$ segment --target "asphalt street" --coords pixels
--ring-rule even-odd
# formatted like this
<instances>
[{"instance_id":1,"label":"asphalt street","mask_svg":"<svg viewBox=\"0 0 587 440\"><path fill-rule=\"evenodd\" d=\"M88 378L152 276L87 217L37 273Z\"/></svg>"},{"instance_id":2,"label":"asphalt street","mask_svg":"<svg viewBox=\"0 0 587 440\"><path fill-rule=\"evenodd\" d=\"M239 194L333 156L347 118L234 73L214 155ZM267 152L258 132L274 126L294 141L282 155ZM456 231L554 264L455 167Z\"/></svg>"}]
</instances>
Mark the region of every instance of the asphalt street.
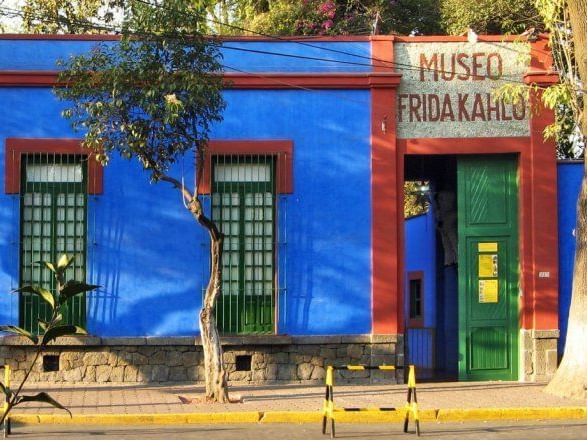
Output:
<instances>
[{"instance_id":1,"label":"asphalt street","mask_svg":"<svg viewBox=\"0 0 587 440\"><path fill-rule=\"evenodd\" d=\"M243 440L276 439L283 440L298 439L302 440L331 438L320 433L320 426L308 424L295 425L285 424L230 424L232 425L130 426L81 426L38 425L16 426L10 438L14 440L43 439L58 439L62 440L107 438L112 439L168 440L175 439L236 439ZM541 422L537 421L507 422L427 423L422 425L422 438L428 438L452 440L483 439L498 439L567 440L587 439L587 420L579 421L557 421ZM417 438L415 434L403 434L401 425L377 424L362 425L354 424L337 424L337 439L374 439L379 438L408 440Z\"/></svg>"}]
</instances>

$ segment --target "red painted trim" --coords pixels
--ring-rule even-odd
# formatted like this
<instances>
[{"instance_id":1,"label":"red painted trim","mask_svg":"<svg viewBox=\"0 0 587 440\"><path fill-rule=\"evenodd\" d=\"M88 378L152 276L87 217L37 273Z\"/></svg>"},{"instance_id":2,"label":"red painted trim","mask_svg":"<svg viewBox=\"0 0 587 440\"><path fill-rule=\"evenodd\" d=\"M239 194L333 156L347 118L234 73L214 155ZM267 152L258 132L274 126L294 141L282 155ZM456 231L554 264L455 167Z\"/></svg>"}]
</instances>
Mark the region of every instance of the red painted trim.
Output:
<instances>
[{"instance_id":1,"label":"red painted trim","mask_svg":"<svg viewBox=\"0 0 587 440\"><path fill-rule=\"evenodd\" d=\"M518 153L528 148L530 137L497 137L495 138L426 138L398 139L398 144L406 154L427 154L431 155L440 154L486 154L509 153Z\"/></svg>"},{"instance_id":2,"label":"red painted trim","mask_svg":"<svg viewBox=\"0 0 587 440\"><path fill-rule=\"evenodd\" d=\"M227 88L240 89L291 89L300 88L323 89L366 89L375 88L398 87L401 79L401 74L385 72L363 73L331 73L327 74L319 73L293 73L289 74L279 73L261 73L255 74L225 73L223 77L227 80ZM0 87L45 87L62 86L65 84L57 82L58 76L58 71L0 71Z\"/></svg>"},{"instance_id":3,"label":"red painted trim","mask_svg":"<svg viewBox=\"0 0 587 440\"><path fill-rule=\"evenodd\" d=\"M539 86L546 87L555 84L559 82L559 77L558 73L543 71L544 70L536 71L531 70L524 75L523 79L526 84L535 84Z\"/></svg>"},{"instance_id":4,"label":"red painted trim","mask_svg":"<svg viewBox=\"0 0 587 440\"><path fill-rule=\"evenodd\" d=\"M411 294L409 282L413 280L419 280L421 284L421 295L420 299L421 307L421 317L416 319L411 319L409 313L408 309L408 326L414 328L424 328L425 294L425 289L424 272L420 271L409 271L408 274L408 283L406 287L407 289L408 296Z\"/></svg>"},{"instance_id":5,"label":"red painted trim","mask_svg":"<svg viewBox=\"0 0 587 440\"><path fill-rule=\"evenodd\" d=\"M282 37L246 36L215 36L210 38L221 41L266 42L275 42L310 41L341 42L365 42L382 39L386 39L391 40L395 38L394 36L370 36L347 35L343 36L286 36ZM119 35L89 34L0 34L0 40L58 40L69 41L73 40L80 41L115 41L121 38Z\"/></svg>"},{"instance_id":6,"label":"red painted trim","mask_svg":"<svg viewBox=\"0 0 587 440\"><path fill-rule=\"evenodd\" d=\"M401 74L397 73L381 72L376 73L361 73L349 74L331 73L327 74L315 73L295 73L291 74L271 73L247 74L237 74L227 73L223 76L229 83L227 88L246 89L281 89L304 88L331 89L365 89L387 87L398 87L401 79Z\"/></svg>"},{"instance_id":7,"label":"red painted trim","mask_svg":"<svg viewBox=\"0 0 587 440\"><path fill-rule=\"evenodd\" d=\"M198 194L210 194L211 190L212 169L212 157L216 155L275 155L277 161L276 170L276 189L277 193L293 193L293 142L289 140L213 140L209 141L204 154L204 164L201 179L199 177Z\"/></svg>"},{"instance_id":8,"label":"red painted trim","mask_svg":"<svg viewBox=\"0 0 587 440\"><path fill-rule=\"evenodd\" d=\"M467 36L399 36L394 38L396 42L405 43L421 43L425 42L433 43L463 42L467 42L468 40ZM525 37L516 36L494 35L478 35L478 42L504 42L525 41Z\"/></svg>"},{"instance_id":9,"label":"red painted trim","mask_svg":"<svg viewBox=\"0 0 587 440\"><path fill-rule=\"evenodd\" d=\"M58 71L0 71L0 87L54 87L52 86L63 85L58 83Z\"/></svg>"},{"instance_id":10,"label":"red painted trim","mask_svg":"<svg viewBox=\"0 0 587 440\"><path fill-rule=\"evenodd\" d=\"M83 148L79 139L60 139L30 138L6 138L5 155L5 193L10 194L16 194L20 193L21 172L21 158L22 154L41 153L72 154L78 154L85 155L90 157L88 164L88 194L102 194L103 190L103 168L101 164L96 161L94 155L86 149Z\"/></svg>"},{"instance_id":11,"label":"red painted trim","mask_svg":"<svg viewBox=\"0 0 587 440\"><path fill-rule=\"evenodd\" d=\"M554 113L544 107L540 96L543 91L536 91L531 98L533 106L537 110L531 120L531 144L532 148L531 167L531 195L528 199L530 206L526 213L531 213L531 217L524 224L526 243L532 256L532 266L528 267L525 274L529 279L525 281L531 285L530 289L531 295L527 295L524 299L525 306L529 313L525 314L524 328L543 329L558 329L558 250L557 233L558 229L557 206L557 172L556 165L555 144L553 140L545 140L543 134L544 128L554 121ZM548 272L549 276L544 278L539 277L540 272ZM533 235L527 231L534 231Z\"/></svg>"},{"instance_id":12,"label":"red painted trim","mask_svg":"<svg viewBox=\"0 0 587 440\"><path fill-rule=\"evenodd\" d=\"M401 193L397 191L398 181L402 177L398 175L400 165L396 159L396 116L395 112L396 92L394 88L374 88L371 92L371 166L372 218L372 334L397 334L402 332L403 312L403 259L402 234L403 222L399 220ZM381 65L374 64L373 68L376 72L384 69L383 65L393 61L393 39L376 39L371 42L372 58L387 61Z\"/></svg>"},{"instance_id":13,"label":"red painted trim","mask_svg":"<svg viewBox=\"0 0 587 440\"><path fill-rule=\"evenodd\" d=\"M120 40L120 35L88 34L9 34L0 34L0 40L35 40L39 41L50 40L75 41L113 41Z\"/></svg>"}]
</instances>

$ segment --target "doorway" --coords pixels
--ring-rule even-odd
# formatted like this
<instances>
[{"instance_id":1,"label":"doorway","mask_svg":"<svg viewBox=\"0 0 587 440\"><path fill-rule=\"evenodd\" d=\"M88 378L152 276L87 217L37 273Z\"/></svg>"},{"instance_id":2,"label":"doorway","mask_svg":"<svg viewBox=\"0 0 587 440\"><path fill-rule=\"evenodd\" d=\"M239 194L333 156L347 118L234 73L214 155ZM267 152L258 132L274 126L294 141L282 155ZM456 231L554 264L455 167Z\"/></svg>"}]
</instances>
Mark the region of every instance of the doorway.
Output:
<instances>
[{"instance_id":1,"label":"doorway","mask_svg":"<svg viewBox=\"0 0 587 440\"><path fill-rule=\"evenodd\" d=\"M459 156L455 155L409 156L405 157L406 202L414 203L409 191L420 191L425 198L423 213L405 219L405 273L404 315L406 319L406 349L407 361L416 365L426 378L437 380L516 380L518 376L518 336L519 330L518 307L519 284L518 263L518 204L517 157L512 155L499 155Z\"/></svg>"}]
</instances>

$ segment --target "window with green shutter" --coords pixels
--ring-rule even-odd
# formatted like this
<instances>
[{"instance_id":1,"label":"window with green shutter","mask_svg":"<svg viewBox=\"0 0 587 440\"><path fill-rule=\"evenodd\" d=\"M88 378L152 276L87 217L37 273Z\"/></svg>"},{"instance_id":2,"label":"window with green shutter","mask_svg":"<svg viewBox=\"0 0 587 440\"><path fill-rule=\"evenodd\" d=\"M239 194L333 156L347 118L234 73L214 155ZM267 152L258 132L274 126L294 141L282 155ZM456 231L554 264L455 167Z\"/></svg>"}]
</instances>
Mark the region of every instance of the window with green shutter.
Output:
<instances>
[{"instance_id":1,"label":"window with green shutter","mask_svg":"<svg viewBox=\"0 0 587 440\"><path fill-rule=\"evenodd\" d=\"M28 154L21 158L21 206L20 285L35 285L50 286L54 291L55 283L52 275L39 261L57 261L61 254L75 255L74 264L67 270L66 279L85 280L86 273L87 175L86 167L87 158L80 155L54 154ZM20 325L26 329L35 333L39 332L37 320L49 318L49 312L43 302L35 295L21 294L20 301ZM85 327L86 315L86 295L79 295L69 302L65 308L64 321L73 324Z\"/></svg>"},{"instance_id":2,"label":"window with green shutter","mask_svg":"<svg viewBox=\"0 0 587 440\"><path fill-rule=\"evenodd\" d=\"M261 333L270 333L274 332L275 276L275 253L274 249L275 223L275 161L273 156L253 155L255 156L222 155L213 157L212 216L225 236L222 263L222 295L219 299L216 312L219 330L226 334Z\"/></svg>"}]
</instances>

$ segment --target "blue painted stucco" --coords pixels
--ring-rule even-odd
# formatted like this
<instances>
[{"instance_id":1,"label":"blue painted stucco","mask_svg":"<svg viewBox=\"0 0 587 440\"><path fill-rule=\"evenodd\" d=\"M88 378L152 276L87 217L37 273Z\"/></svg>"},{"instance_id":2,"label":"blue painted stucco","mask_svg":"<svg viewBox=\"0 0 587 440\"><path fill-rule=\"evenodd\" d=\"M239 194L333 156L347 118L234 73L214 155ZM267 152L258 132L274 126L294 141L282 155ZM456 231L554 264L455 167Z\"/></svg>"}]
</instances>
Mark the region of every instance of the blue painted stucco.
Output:
<instances>
[{"instance_id":1,"label":"blue painted stucco","mask_svg":"<svg viewBox=\"0 0 587 440\"><path fill-rule=\"evenodd\" d=\"M233 90L224 92L227 104L223 122L213 128L211 139L291 139L294 146L294 194L280 196L278 202L279 333L301 335L324 334L363 334L371 332L371 254L370 93L365 90L306 91L302 90ZM208 250L206 236L183 207L177 191L163 184L151 185L138 164L114 157L105 170L103 195L89 197L88 248L88 281L103 286L88 299L87 323L89 332L101 336L169 336L197 334L197 313L201 304L202 289L207 279ZM7 137L58 138L77 137L59 115L63 105L56 100L49 88L0 88L0 95L0 169L4 169L4 144ZM18 284L19 198L4 193L4 180L0 178L0 323L18 323L18 301L16 296L4 293ZM20 41L1 40L0 45L0 64L5 69L54 69L55 58L92 47L90 42ZM250 66L244 55L230 61L247 70L265 68L286 71L320 71L332 68L323 63L300 61L297 67L289 61L263 60L257 56ZM192 159L187 157L172 171L177 175L185 174L187 180L193 179ZM336 47L355 51L368 50L368 44L338 43ZM273 43L282 50L299 51L299 47Z\"/></svg>"},{"instance_id":2,"label":"blue painted stucco","mask_svg":"<svg viewBox=\"0 0 587 440\"><path fill-rule=\"evenodd\" d=\"M426 213L421 215L415 216L405 220L405 263L406 279L405 316L409 317L409 272L419 271L423 272L423 301L424 323L424 327L435 327L437 308L436 302L437 296L436 291L437 287L436 272L436 231L434 214L431 206Z\"/></svg>"},{"instance_id":3,"label":"blue painted stucco","mask_svg":"<svg viewBox=\"0 0 587 440\"><path fill-rule=\"evenodd\" d=\"M566 337L572 286L572 282L576 244L575 235L577 202L584 173L584 163L570 162L559 162L557 167L558 175L558 225L559 263L559 323L560 335L558 347L559 353L563 354Z\"/></svg>"},{"instance_id":4,"label":"blue painted stucco","mask_svg":"<svg viewBox=\"0 0 587 440\"><path fill-rule=\"evenodd\" d=\"M248 42L228 41L222 44L227 47L221 50L222 56L221 62L229 74L233 68L249 72L370 72L370 42L270 42ZM54 40L13 40L1 39L0 44L0 65L3 70L57 70L56 60L61 59L65 60L72 56L86 53L98 44L107 45L116 43L110 42Z\"/></svg>"}]
</instances>

